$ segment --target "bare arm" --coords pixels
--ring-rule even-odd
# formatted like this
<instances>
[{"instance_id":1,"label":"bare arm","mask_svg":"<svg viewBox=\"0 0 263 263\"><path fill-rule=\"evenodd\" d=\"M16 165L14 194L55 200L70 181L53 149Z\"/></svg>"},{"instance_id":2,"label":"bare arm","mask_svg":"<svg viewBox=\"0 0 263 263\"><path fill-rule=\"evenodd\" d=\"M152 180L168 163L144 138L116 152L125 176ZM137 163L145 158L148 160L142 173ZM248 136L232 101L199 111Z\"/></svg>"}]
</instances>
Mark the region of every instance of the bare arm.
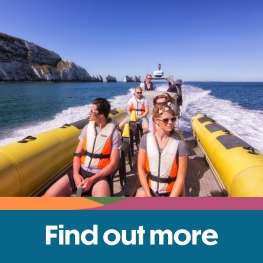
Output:
<instances>
[{"instance_id":1,"label":"bare arm","mask_svg":"<svg viewBox=\"0 0 263 263\"><path fill-rule=\"evenodd\" d=\"M180 158L179 156L178 170L177 177L170 195L170 197L178 197L180 194L182 190L184 185L186 172L187 164L187 156L181 156Z\"/></svg>"},{"instance_id":2,"label":"bare arm","mask_svg":"<svg viewBox=\"0 0 263 263\"><path fill-rule=\"evenodd\" d=\"M146 158L146 151L145 149L139 148L138 159L137 166L138 170L138 174L140 181L141 184L143 188L146 195L146 197L151 197L150 190L147 181L147 174L146 174L144 166Z\"/></svg>"},{"instance_id":3,"label":"bare arm","mask_svg":"<svg viewBox=\"0 0 263 263\"><path fill-rule=\"evenodd\" d=\"M130 104L129 106L128 104L127 109L127 113L130 117L131 115Z\"/></svg>"},{"instance_id":4,"label":"bare arm","mask_svg":"<svg viewBox=\"0 0 263 263\"><path fill-rule=\"evenodd\" d=\"M145 106L145 110L143 114L139 116L140 118L140 119L147 116L149 112L149 106Z\"/></svg>"},{"instance_id":5,"label":"bare arm","mask_svg":"<svg viewBox=\"0 0 263 263\"><path fill-rule=\"evenodd\" d=\"M73 176L75 183L76 186L78 187L81 183L83 181L83 177L79 174L81 162L80 161L80 157L74 156L73 159ZM81 153L83 148L83 141L80 141L77 147L76 152L77 153Z\"/></svg>"}]
</instances>

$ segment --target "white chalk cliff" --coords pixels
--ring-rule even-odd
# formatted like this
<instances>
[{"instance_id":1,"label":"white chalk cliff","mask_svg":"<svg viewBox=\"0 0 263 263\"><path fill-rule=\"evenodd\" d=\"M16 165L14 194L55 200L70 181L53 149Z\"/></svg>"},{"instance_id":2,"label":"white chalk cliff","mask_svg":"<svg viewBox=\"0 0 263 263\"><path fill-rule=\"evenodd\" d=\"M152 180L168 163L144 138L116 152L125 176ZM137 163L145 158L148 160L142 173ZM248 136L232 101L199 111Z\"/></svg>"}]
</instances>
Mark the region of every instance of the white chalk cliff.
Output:
<instances>
[{"instance_id":1,"label":"white chalk cliff","mask_svg":"<svg viewBox=\"0 0 263 263\"><path fill-rule=\"evenodd\" d=\"M56 53L24 40L0 33L0 81L95 81L102 82L103 80L101 76L92 76L83 68L70 61L64 60Z\"/></svg>"},{"instance_id":2,"label":"white chalk cliff","mask_svg":"<svg viewBox=\"0 0 263 263\"><path fill-rule=\"evenodd\" d=\"M130 77L126 75L123 81L126 82L140 82L140 77L135 76L131 77Z\"/></svg>"}]
</instances>

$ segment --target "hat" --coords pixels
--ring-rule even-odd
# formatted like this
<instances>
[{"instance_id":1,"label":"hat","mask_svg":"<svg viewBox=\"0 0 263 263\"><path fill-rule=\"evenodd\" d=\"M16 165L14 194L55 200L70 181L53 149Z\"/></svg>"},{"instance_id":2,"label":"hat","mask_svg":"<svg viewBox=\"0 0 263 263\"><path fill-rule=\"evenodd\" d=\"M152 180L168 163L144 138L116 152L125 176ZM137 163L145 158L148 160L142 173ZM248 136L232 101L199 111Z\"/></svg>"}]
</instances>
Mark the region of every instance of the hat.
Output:
<instances>
[{"instance_id":1,"label":"hat","mask_svg":"<svg viewBox=\"0 0 263 263\"><path fill-rule=\"evenodd\" d=\"M177 79L175 82L175 84L179 84L179 85L183 84L183 81L181 79Z\"/></svg>"}]
</instances>

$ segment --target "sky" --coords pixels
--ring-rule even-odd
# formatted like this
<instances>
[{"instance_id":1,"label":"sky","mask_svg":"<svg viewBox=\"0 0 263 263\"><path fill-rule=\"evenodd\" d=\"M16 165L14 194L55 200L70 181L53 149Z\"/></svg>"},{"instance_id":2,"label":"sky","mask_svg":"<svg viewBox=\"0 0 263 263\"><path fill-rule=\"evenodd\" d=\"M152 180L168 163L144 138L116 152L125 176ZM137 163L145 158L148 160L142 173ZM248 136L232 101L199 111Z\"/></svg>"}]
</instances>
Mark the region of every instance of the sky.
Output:
<instances>
[{"instance_id":1,"label":"sky","mask_svg":"<svg viewBox=\"0 0 263 263\"><path fill-rule=\"evenodd\" d=\"M47 0L43 1L29 0L1 0L0 32L23 39L55 52L65 60L69 60L86 69L90 75L100 75L105 79L109 75L116 77L118 81L122 81L126 75L131 76L140 76L142 80L147 73L151 73L158 68L160 62L165 76L173 75L174 79L180 78L186 81L263 81L263 0L116 0Z\"/></svg>"}]
</instances>

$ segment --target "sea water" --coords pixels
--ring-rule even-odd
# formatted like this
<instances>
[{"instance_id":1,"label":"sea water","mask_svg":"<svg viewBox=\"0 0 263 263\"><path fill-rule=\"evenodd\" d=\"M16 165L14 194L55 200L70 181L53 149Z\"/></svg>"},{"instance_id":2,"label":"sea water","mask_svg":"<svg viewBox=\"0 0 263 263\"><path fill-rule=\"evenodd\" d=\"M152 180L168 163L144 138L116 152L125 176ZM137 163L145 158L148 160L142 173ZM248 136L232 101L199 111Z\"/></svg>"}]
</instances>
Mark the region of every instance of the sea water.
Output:
<instances>
[{"instance_id":1,"label":"sea water","mask_svg":"<svg viewBox=\"0 0 263 263\"><path fill-rule=\"evenodd\" d=\"M140 83L128 82L96 83L73 83L42 83L0 83L0 146L19 140L29 135L34 135L52 129L59 127L66 123L70 123L87 117L93 99L97 97L107 97L111 102L112 108L119 108L126 110L128 100L133 95L135 87ZM206 114L258 150L263 153L263 83L225 82L185 82L182 87L183 91L183 106L181 107L182 117L180 120L179 125L185 132L191 132L190 119L197 114ZM168 87L167 82L155 82L158 91L166 91Z\"/></svg>"}]
</instances>

